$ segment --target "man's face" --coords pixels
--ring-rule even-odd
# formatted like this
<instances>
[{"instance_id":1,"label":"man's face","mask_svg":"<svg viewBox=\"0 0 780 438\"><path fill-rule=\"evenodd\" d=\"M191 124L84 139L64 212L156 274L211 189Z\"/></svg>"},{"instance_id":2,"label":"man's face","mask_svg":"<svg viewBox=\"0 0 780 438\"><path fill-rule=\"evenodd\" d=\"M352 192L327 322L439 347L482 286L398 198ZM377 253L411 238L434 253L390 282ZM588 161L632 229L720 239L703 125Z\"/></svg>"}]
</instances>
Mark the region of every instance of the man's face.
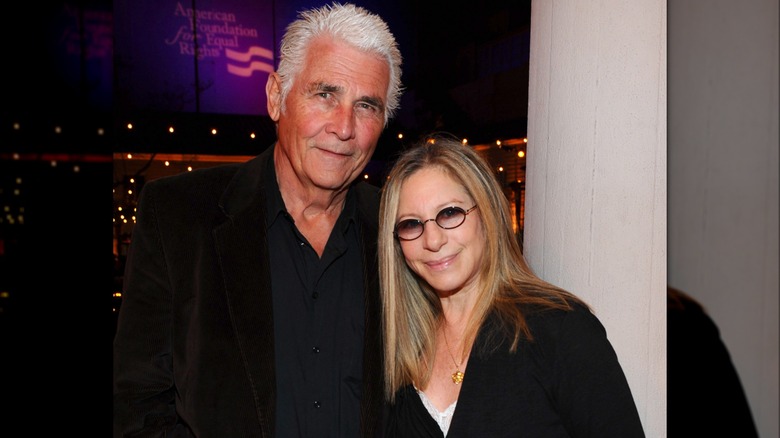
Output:
<instances>
[{"instance_id":1,"label":"man's face","mask_svg":"<svg viewBox=\"0 0 780 438\"><path fill-rule=\"evenodd\" d=\"M313 42L302 70L296 79L287 97L285 112L281 113L281 101L271 82L278 78L269 78L269 116L278 123L278 143L292 170L304 185L312 184L320 189L331 190L340 190L354 181L370 160L384 127L386 98L389 82L389 68L384 60L376 56L367 54L344 44L325 38Z\"/></svg>"}]
</instances>

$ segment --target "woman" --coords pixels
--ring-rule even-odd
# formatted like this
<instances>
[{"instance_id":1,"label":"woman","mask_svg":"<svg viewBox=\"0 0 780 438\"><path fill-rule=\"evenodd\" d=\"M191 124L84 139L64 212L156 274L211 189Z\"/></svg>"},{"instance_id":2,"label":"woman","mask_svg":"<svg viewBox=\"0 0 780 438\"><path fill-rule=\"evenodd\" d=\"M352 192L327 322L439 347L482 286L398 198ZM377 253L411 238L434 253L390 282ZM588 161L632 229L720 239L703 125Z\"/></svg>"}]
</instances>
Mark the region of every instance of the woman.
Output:
<instances>
[{"instance_id":1,"label":"woman","mask_svg":"<svg viewBox=\"0 0 780 438\"><path fill-rule=\"evenodd\" d=\"M385 358L385 393L390 405L386 426L387 436L412 437L644 437L641 422L624 374L602 324L580 298L535 276L527 266L513 230L508 202L489 165L469 147L451 139L439 138L405 150L395 163L384 186L380 206L379 250L380 276L384 314Z\"/></svg>"}]
</instances>

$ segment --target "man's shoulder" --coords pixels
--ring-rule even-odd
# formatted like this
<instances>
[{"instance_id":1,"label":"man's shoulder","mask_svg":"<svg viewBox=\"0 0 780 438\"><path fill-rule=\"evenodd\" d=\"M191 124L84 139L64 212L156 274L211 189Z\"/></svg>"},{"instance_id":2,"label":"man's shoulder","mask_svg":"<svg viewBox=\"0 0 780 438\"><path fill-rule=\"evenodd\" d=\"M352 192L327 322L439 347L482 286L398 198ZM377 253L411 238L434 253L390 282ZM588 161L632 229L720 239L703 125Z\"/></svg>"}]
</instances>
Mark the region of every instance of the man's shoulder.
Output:
<instances>
[{"instance_id":1,"label":"man's shoulder","mask_svg":"<svg viewBox=\"0 0 780 438\"><path fill-rule=\"evenodd\" d=\"M362 180L351 187L352 192L354 195L358 216L362 224L370 226L370 229L376 230L378 222L380 194L381 189Z\"/></svg>"},{"instance_id":2,"label":"man's shoulder","mask_svg":"<svg viewBox=\"0 0 780 438\"><path fill-rule=\"evenodd\" d=\"M353 185L352 189L358 204L361 209L372 213L373 214L377 214L378 212L381 190L380 188L364 181L360 181Z\"/></svg>"},{"instance_id":3,"label":"man's shoulder","mask_svg":"<svg viewBox=\"0 0 780 438\"><path fill-rule=\"evenodd\" d=\"M194 184L214 184L221 180L229 180L237 171L243 163L230 163L210 167L202 168L190 171L184 171L178 174L168 175L149 181L146 185L171 187L182 186L190 186Z\"/></svg>"},{"instance_id":4,"label":"man's shoulder","mask_svg":"<svg viewBox=\"0 0 780 438\"><path fill-rule=\"evenodd\" d=\"M208 199L214 199L219 198L236 174L241 165L240 163L231 163L179 173L158 178L146 182L142 188L142 198L153 198L159 206L167 204L174 208L181 208L183 204L191 204L196 198L201 205Z\"/></svg>"},{"instance_id":5,"label":"man's shoulder","mask_svg":"<svg viewBox=\"0 0 780 438\"><path fill-rule=\"evenodd\" d=\"M356 192L368 197L374 197L378 198L381 192L381 188L367 182L363 181L359 181L352 186Z\"/></svg>"}]
</instances>

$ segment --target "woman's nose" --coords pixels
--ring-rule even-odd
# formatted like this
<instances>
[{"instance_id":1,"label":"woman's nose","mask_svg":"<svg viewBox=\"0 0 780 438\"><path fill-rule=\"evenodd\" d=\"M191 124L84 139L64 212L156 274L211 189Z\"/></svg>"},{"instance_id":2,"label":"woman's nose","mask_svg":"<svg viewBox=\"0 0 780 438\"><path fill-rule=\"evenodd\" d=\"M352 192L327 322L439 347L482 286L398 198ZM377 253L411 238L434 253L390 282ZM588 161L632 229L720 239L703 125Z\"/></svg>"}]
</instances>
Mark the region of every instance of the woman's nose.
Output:
<instances>
[{"instance_id":1,"label":"woman's nose","mask_svg":"<svg viewBox=\"0 0 780 438\"><path fill-rule=\"evenodd\" d=\"M447 242L446 230L438 226L434 220L429 220L424 223L424 228L422 236L419 238L423 239L423 246L430 251L438 251Z\"/></svg>"}]
</instances>

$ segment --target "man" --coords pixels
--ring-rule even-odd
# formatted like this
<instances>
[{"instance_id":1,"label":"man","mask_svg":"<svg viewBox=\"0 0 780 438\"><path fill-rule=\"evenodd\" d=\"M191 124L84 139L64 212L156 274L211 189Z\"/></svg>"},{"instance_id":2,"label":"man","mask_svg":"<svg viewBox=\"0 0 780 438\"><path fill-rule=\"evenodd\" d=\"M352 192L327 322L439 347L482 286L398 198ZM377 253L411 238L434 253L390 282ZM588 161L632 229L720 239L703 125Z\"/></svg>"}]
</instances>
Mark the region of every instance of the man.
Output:
<instances>
[{"instance_id":1,"label":"man","mask_svg":"<svg viewBox=\"0 0 780 438\"><path fill-rule=\"evenodd\" d=\"M217 167L147 182L141 197L126 266L124 296L115 339L114 436L257 437L374 437L379 429L382 405L382 355L376 255L378 188L354 182L372 156L381 133L397 107L401 88L401 56L394 38L381 18L353 5L335 4L301 13L282 38L279 69L270 75L266 86L269 116L276 122L277 140L273 146L247 163Z\"/></svg>"}]
</instances>

